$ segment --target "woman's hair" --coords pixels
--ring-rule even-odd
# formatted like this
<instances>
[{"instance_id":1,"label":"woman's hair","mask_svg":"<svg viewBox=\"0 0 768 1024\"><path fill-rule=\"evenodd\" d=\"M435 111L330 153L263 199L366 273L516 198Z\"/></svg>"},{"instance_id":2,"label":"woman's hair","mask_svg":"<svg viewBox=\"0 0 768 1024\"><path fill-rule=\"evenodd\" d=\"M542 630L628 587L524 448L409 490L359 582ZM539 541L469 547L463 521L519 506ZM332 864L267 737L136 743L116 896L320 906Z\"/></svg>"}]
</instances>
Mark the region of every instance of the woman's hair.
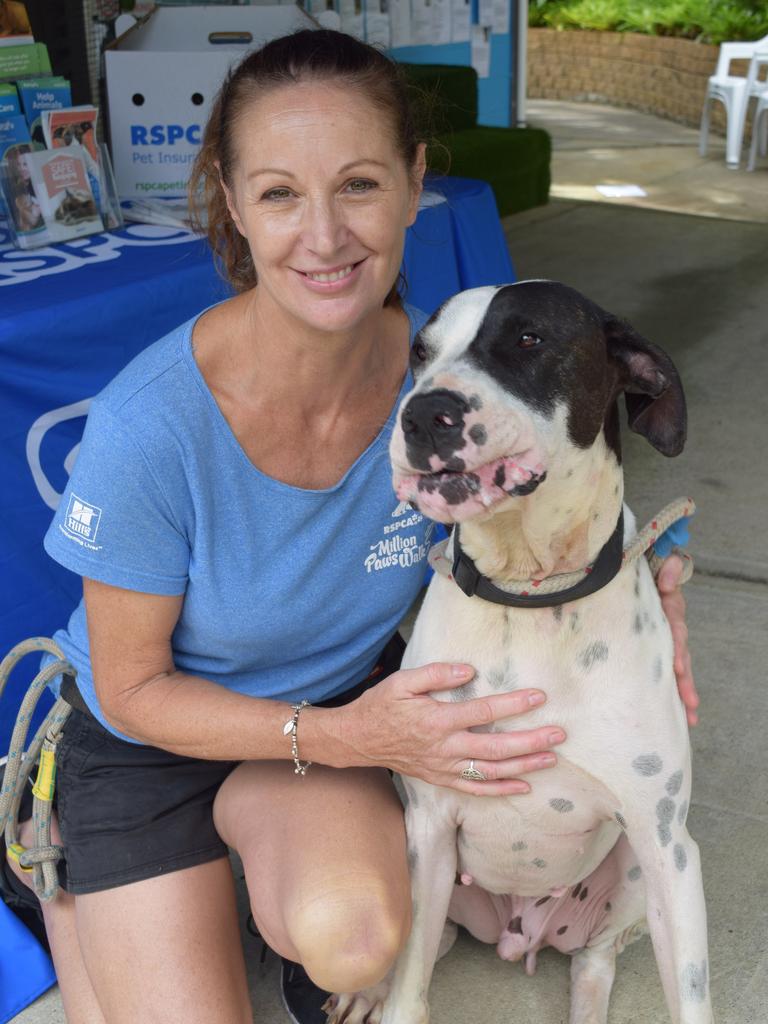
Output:
<instances>
[{"instance_id":1,"label":"woman's hair","mask_svg":"<svg viewBox=\"0 0 768 1024\"><path fill-rule=\"evenodd\" d=\"M247 242L239 233L228 211L220 178L230 188L237 156L235 138L238 123L250 105L271 89L310 80L338 83L349 89L353 95L364 95L389 122L395 144L409 171L414 165L420 140L415 124L404 75L398 65L376 49L344 33L326 29L300 31L274 40L248 55L230 71L214 101L204 133L201 149L194 163L189 184L190 204L194 226L205 232L223 273L237 291L244 291L256 284L256 276ZM397 294L394 285L384 304L397 300Z\"/></svg>"}]
</instances>

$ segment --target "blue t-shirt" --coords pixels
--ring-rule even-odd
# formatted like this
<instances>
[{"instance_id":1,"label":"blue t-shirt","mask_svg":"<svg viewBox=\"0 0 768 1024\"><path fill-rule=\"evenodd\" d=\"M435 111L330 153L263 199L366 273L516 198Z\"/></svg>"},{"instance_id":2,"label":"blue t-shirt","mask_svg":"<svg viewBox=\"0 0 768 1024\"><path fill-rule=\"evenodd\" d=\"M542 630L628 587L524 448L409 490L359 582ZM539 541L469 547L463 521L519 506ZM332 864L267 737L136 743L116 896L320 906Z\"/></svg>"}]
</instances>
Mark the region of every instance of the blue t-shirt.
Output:
<instances>
[{"instance_id":1,"label":"blue t-shirt","mask_svg":"<svg viewBox=\"0 0 768 1024\"><path fill-rule=\"evenodd\" d=\"M171 640L176 668L252 696L313 703L341 693L365 678L424 582L431 526L420 514L398 502L392 488L388 449L397 406L413 382L409 372L383 430L333 487L309 491L273 479L256 469L239 445L193 358L191 340L194 318L139 354L93 401L72 475L44 542L47 552L58 562L82 576L131 590L161 595L184 595L182 610ZM123 735L106 723L94 690L83 601L55 639L77 671L77 685L92 712L112 733ZM412 337L426 319L420 312L407 308Z\"/></svg>"}]
</instances>

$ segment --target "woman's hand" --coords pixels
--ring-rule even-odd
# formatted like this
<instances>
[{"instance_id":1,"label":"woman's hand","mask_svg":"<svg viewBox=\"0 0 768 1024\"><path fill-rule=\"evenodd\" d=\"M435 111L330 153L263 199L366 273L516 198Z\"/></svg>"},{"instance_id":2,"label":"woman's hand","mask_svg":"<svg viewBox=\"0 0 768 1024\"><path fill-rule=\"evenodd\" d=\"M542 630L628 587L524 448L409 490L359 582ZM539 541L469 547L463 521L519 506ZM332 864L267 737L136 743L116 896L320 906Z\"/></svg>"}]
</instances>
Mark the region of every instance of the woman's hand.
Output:
<instances>
[{"instance_id":1,"label":"woman's hand","mask_svg":"<svg viewBox=\"0 0 768 1024\"><path fill-rule=\"evenodd\" d=\"M431 691L450 690L468 682L475 674L471 666L434 663L422 667L396 672L340 710L338 739L345 749L347 765L378 765L431 783L482 796L491 796L526 793L531 786L516 776L556 764L556 756L548 749L566 739L562 729L550 726L511 732L471 732L470 726L490 726L497 721L519 715L546 702L542 691L527 689L455 701L438 701L429 695ZM473 759L475 768L485 774L487 781L468 781L459 774Z\"/></svg>"},{"instance_id":2,"label":"woman's hand","mask_svg":"<svg viewBox=\"0 0 768 1024\"><path fill-rule=\"evenodd\" d=\"M692 673L690 654L688 648L688 630L685 618L686 603L679 585L679 581L683 566L682 560L676 555L671 555L663 562L657 578L657 586L661 597L662 607L670 625L674 649L674 668L679 694L686 710L688 725L696 725L698 721L697 709L700 704Z\"/></svg>"}]
</instances>

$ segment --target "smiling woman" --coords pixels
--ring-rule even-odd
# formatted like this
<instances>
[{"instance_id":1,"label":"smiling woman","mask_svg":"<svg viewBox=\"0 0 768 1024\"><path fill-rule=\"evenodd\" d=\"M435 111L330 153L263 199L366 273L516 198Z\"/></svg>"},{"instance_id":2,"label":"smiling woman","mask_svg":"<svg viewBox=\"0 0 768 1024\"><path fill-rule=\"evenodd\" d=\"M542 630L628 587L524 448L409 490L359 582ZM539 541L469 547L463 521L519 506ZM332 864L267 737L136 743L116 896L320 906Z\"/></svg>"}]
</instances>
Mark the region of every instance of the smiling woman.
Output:
<instances>
[{"instance_id":1,"label":"smiling woman","mask_svg":"<svg viewBox=\"0 0 768 1024\"><path fill-rule=\"evenodd\" d=\"M398 408L410 387L409 346L426 317L401 301L396 287L406 228L415 219L424 168L424 143L415 132L399 70L385 56L350 36L318 29L271 41L232 71L214 105L191 183L207 213L210 243L236 294L177 328L142 353L93 401L76 465L45 543L50 555L84 578L84 601L55 639L78 672L73 711L60 750L57 780L67 893L45 911L68 1019L114 1024L142 1021L241 1024L252 1021L227 846L241 856L253 916L264 939L285 959L282 994L294 1022L321 1024L327 990L352 991L377 983L386 975L410 928L411 904L402 810L389 771L483 796L527 793L531 784L518 776L550 765L563 734L545 726L497 735L471 728L528 711L545 696L528 688L445 704L430 694L464 685L474 673L467 665L434 664L401 672L398 626L423 586L432 526L393 494L388 448ZM67 526L66 510L73 501L99 511L99 543L86 546ZM487 767L487 782L461 773L474 758ZM468 436L482 446L483 423Z\"/></svg>"}]
</instances>

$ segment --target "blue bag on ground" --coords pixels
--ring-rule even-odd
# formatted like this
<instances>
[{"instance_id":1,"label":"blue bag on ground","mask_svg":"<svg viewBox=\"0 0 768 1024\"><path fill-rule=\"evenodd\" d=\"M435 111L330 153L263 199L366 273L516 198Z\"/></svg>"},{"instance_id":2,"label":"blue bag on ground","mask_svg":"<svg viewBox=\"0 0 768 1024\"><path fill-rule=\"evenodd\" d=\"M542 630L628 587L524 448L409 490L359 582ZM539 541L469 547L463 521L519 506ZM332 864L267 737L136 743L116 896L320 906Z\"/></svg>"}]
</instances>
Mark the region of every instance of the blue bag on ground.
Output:
<instances>
[{"instance_id":1,"label":"blue bag on ground","mask_svg":"<svg viewBox=\"0 0 768 1024\"><path fill-rule=\"evenodd\" d=\"M7 906L0 901L0 1024L7 1024L28 1005L57 981L51 960L31 933Z\"/></svg>"}]
</instances>

